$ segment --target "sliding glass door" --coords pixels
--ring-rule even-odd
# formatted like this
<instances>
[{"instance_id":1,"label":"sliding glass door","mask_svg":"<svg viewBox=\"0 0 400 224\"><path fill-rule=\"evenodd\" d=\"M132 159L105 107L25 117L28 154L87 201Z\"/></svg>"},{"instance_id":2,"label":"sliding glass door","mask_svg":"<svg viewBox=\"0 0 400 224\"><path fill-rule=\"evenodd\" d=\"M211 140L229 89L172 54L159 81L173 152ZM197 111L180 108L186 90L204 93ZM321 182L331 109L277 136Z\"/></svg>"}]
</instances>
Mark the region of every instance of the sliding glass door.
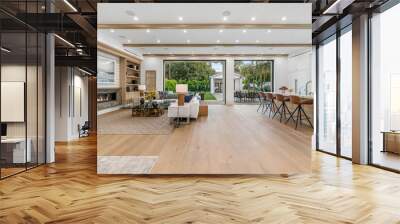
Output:
<instances>
[{"instance_id":1,"label":"sliding glass door","mask_svg":"<svg viewBox=\"0 0 400 224\"><path fill-rule=\"evenodd\" d=\"M370 99L370 138L371 142L370 157L370 162L375 165L395 170L400 171L400 102L399 98L400 94L400 65L399 61L400 43L400 33L398 30L398 23L400 20L400 3L381 13L374 15L371 20L372 48L372 69L370 81L371 92Z\"/></svg>"},{"instance_id":2,"label":"sliding glass door","mask_svg":"<svg viewBox=\"0 0 400 224\"><path fill-rule=\"evenodd\" d=\"M318 90L317 94L318 100L317 108L318 114L317 134L318 138L318 149L327 152L336 154L337 148L336 142L337 138L336 110L337 92L337 80L336 51L337 53L336 44L336 36L334 36L319 45L317 55L318 53Z\"/></svg>"},{"instance_id":3,"label":"sliding glass door","mask_svg":"<svg viewBox=\"0 0 400 224\"><path fill-rule=\"evenodd\" d=\"M221 104L225 103L225 61L201 60L164 60L164 90L171 98L175 93L175 88L176 84L188 84L188 89L191 94L199 94L205 102Z\"/></svg>"},{"instance_id":4,"label":"sliding glass door","mask_svg":"<svg viewBox=\"0 0 400 224\"><path fill-rule=\"evenodd\" d=\"M46 42L45 35L8 15L0 12L0 45L1 49L0 66L1 95L0 100L1 141L0 148L0 179L4 178L37 166L46 162L45 161L45 62L46 58L45 47ZM38 1L26 3L20 2L19 6L22 14L25 12L30 12L35 13L42 4Z\"/></svg>"},{"instance_id":5,"label":"sliding glass door","mask_svg":"<svg viewBox=\"0 0 400 224\"><path fill-rule=\"evenodd\" d=\"M340 38L340 78L340 155L348 158L352 158L352 36L351 25L342 31Z\"/></svg>"}]
</instances>

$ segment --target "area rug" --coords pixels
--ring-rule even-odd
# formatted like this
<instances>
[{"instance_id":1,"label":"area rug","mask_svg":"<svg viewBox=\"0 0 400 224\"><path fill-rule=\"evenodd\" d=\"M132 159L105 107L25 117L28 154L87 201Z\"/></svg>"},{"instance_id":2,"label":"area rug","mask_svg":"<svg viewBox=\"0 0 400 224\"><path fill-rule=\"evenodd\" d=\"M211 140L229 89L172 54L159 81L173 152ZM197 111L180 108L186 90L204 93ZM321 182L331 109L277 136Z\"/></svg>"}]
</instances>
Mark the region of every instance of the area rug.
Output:
<instances>
[{"instance_id":1,"label":"area rug","mask_svg":"<svg viewBox=\"0 0 400 224\"><path fill-rule=\"evenodd\" d=\"M100 174L148 174L151 170L157 161L159 156L98 156L97 161L97 173Z\"/></svg>"},{"instance_id":2,"label":"area rug","mask_svg":"<svg viewBox=\"0 0 400 224\"><path fill-rule=\"evenodd\" d=\"M97 124L98 128L98 134L136 134L141 135L145 134L154 135L161 135L170 134L174 128L174 126L170 121L166 113L159 117L131 117L131 109L123 109L105 114L98 116Z\"/></svg>"}]
</instances>

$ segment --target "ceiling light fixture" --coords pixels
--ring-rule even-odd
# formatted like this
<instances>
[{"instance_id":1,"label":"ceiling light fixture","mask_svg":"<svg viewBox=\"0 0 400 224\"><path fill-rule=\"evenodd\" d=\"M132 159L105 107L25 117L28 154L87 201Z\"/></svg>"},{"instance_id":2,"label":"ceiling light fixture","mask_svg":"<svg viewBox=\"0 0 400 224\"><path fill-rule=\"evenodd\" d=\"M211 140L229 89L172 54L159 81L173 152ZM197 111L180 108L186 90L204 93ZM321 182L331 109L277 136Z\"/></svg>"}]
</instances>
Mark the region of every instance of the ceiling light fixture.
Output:
<instances>
[{"instance_id":1,"label":"ceiling light fixture","mask_svg":"<svg viewBox=\"0 0 400 224\"><path fill-rule=\"evenodd\" d=\"M127 40L128 43L131 43L131 40Z\"/></svg>"},{"instance_id":2,"label":"ceiling light fixture","mask_svg":"<svg viewBox=\"0 0 400 224\"><path fill-rule=\"evenodd\" d=\"M185 33L187 33L187 30L185 29L182 31Z\"/></svg>"},{"instance_id":3,"label":"ceiling light fixture","mask_svg":"<svg viewBox=\"0 0 400 224\"><path fill-rule=\"evenodd\" d=\"M220 28L219 33L223 33L223 30L221 29Z\"/></svg>"},{"instance_id":4,"label":"ceiling light fixture","mask_svg":"<svg viewBox=\"0 0 400 224\"><path fill-rule=\"evenodd\" d=\"M269 33L271 33L271 30L269 29L266 31Z\"/></svg>"},{"instance_id":5,"label":"ceiling light fixture","mask_svg":"<svg viewBox=\"0 0 400 224\"><path fill-rule=\"evenodd\" d=\"M220 40L215 41L218 43L220 43Z\"/></svg>"},{"instance_id":6,"label":"ceiling light fixture","mask_svg":"<svg viewBox=\"0 0 400 224\"><path fill-rule=\"evenodd\" d=\"M286 21L287 19L286 15L285 17L284 15L281 19L282 21Z\"/></svg>"},{"instance_id":7,"label":"ceiling light fixture","mask_svg":"<svg viewBox=\"0 0 400 224\"><path fill-rule=\"evenodd\" d=\"M10 53L12 51L4 47L1 47L1 49L0 47L1 51L3 51L7 53Z\"/></svg>"},{"instance_id":8,"label":"ceiling light fixture","mask_svg":"<svg viewBox=\"0 0 400 224\"><path fill-rule=\"evenodd\" d=\"M256 19L256 17L251 17L251 21L255 21Z\"/></svg>"},{"instance_id":9,"label":"ceiling light fixture","mask_svg":"<svg viewBox=\"0 0 400 224\"><path fill-rule=\"evenodd\" d=\"M223 18L223 21L227 21L228 19L225 15Z\"/></svg>"},{"instance_id":10,"label":"ceiling light fixture","mask_svg":"<svg viewBox=\"0 0 400 224\"><path fill-rule=\"evenodd\" d=\"M110 32L113 33L115 32L114 29L110 29Z\"/></svg>"},{"instance_id":11,"label":"ceiling light fixture","mask_svg":"<svg viewBox=\"0 0 400 224\"><path fill-rule=\"evenodd\" d=\"M157 39L157 43L160 43L162 41L158 40Z\"/></svg>"},{"instance_id":12,"label":"ceiling light fixture","mask_svg":"<svg viewBox=\"0 0 400 224\"><path fill-rule=\"evenodd\" d=\"M239 40L235 40L236 43L239 43Z\"/></svg>"},{"instance_id":13,"label":"ceiling light fixture","mask_svg":"<svg viewBox=\"0 0 400 224\"><path fill-rule=\"evenodd\" d=\"M78 10L67 0L63 0L65 4L67 4L74 12L78 12Z\"/></svg>"},{"instance_id":14,"label":"ceiling light fixture","mask_svg":"<svg viewBox=\"0 0 400 224\"><path fill-rule=\"evenodd\" d=\"M75 45L65 39L60 36L56 34L53 35L63 42L71 47L75 48Z\"/></svg>"},{"instance_id":15,"label":"ceiling light fixture","mask_svg":"<svg viewBox=\"0 0 400 224\"><path fill-rule=\"evenodd\" d=\"M133 20L136 21L140 20L139 19L137 16L133 16Z\"/></svg>"},{"instance_id":16,"label":"ceiling light fixture","mask_svg":"<svg viewBox=\"0 0 400 224\"><path fill-rule=\"evenodd\" d=\"M338 0L334 1L332 5L331 5L325 10L324 11L322 14L329 14L332 9L337 7L337 3L338 5L341 1L342 0ZM338 11L337 14L339 14Z\"/></svg>"},{"instance_id":17,"label":"ceiling light fixture","mask_svg":"<svg viewBox=\"0 0 400 224\"><path fill-rule=\"evenodd\" d=\"M146 29L146 32L149 33L150 31L150 29Z\"/></svg>"},{"instance_id":18,"label":"ceiling light fixture","mask_svg":"<svg viewBox=\"0 0 400 224\"><path fill-rule=\"evenodd\" d=\"M246 33L248 31L246 30L242 30L243 33Z\"/></svg>"},{"instance_id":19,"label":"ceiling light fixture","mask_svg":"<svg viewBox=\"0 0 400 224\"><path fill-rule=\"evenodd\" d=\"M183 21L183 17L178 17L179 21Z\"/></svg>"},{"instance_id":20,"label":"ceiling light fixture","mask_svg":"<svg viewBox=\"0 0 400 224\"><path fill-rule=\"evenodd\" d=\"M256 43L259 43L259 40L256 40Z\"/></svg>"},{"instance_id":21,"label":"ceiling light fixture","mask_svg":"<svg viewBox=\"0 0 400 224\"><path fill-rule=\"evenodd\" d=\"M93 75L87 71L84 70L78 67L78 71L79 70L84 73L88 75Z\"/></svg>"},{"instance_id":22,"label":"ceiling light fixture","mask_svg":"<svg viewBox=\"0 0 400 224\"><path fill-rule=\"evenodd\" d=\"M189 43L192 41L188 40L185 42Z\"/></svg>"}]
</instances>

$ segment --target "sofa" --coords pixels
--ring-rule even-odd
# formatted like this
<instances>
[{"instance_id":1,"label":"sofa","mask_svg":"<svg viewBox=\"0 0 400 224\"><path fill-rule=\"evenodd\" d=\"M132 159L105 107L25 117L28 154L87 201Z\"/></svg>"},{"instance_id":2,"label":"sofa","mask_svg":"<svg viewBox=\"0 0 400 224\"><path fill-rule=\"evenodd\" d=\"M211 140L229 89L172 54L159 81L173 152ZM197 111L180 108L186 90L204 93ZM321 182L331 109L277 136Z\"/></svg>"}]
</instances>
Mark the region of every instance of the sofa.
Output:
<instances>
[{"instance_id":1,"label":"sofa","mask_svg":"<svg viewBox=\"0 0 400 224\"><path fill-rule=\"evenodd\" d=\"M178 109L177 102L171 103L171 104L168 108L168 117L172 118L176 118L178 117L183 118L187 118L188 122L191 118L197 119L199 112L200 101L198 96L194 96L189 103L185 103L184 106L180 106Z\"/></svg>"}]
</instances>

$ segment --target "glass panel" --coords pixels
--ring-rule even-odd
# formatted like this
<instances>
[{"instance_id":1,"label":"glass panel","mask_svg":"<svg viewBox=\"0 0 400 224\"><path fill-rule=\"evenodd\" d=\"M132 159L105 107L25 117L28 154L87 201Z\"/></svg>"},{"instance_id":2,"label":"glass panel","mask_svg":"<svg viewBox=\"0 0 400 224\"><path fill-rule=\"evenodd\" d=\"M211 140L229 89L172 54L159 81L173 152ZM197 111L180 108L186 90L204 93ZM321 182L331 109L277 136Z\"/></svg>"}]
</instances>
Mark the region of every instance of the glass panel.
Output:
<instances>
[{"instance_id":1,"label":"glass panel","mask_svg":"<svg viewBox=\"0 0 400 224\"><path fill-rule=\"evenodd\" d=\"M340 77L340 109L341 131L341 155L347 157L352 158L352 34L351 30L341 35L340 40L340 70L341 68Z\"/></svg>"},{"instance_id":2,"label":"glass panel","mask_svg":"<svg viewBox=\"0 0 400 224\"><path fill-rule=\"evenodd\" d=\"M372 94L371 98L372 144L372 163L393 169L400 170L400 102L398 98L400 95L400 64L398 59L398 55L400 51L400 32L393 27L398 27L398 21L400 21L400 4L384 12L373 17L372 22L372 65L371 89Z\"/></svg>"},{"instance_id":3,"label":"glass panel","mask_svg":"<svg viewBox=\"0 0 400 224\"><path fill-rule=\"evenodd\" d=\"M319 58L318 63L319 68L318 75L318 95L317 93L318 101L318 120L319 118L318 127L318 149L332 153L336 153L336 40L333 36L333 40L322 45L320 45L318 55Z\"/></svg>"},{"instance_id":4,"label":"glass panel","mask_svg":"<svg viewBox=\"0 0 400 224\"><path fill-rule=\"evenodd\" d=\"M165 61L164 77L165 77L164 89L167 95L174 94L176 84L188 84L188 91L194 93L199 93L207 103L225 103L225 61Z\"/></svg>"},{"instance_id":5,"label":"glass panel","mask_svg":"<svg viewBox=\"0 0 400 224\"><path fill-rule=\"evenodd\" d=\"M2 178L25 170L26 161L30 159L30 151L26 152L26 137L25 102L26 80L26 32L21 32L19 33L1 33L1 55L2 53L1 62L1 120L2 128L1 151L1 172Z\"/></svg>"},{"instance_id":6,"label":"glass panel","mask_svg":"<svg viewBox=\"0 0 400 224\"><path fill-rule=\"evenodd\" d=\"M272 72L273 61L259 60L236 60L234 63L234 67L235 71L234 76L234 92L235 102L240 103L258 103L258 94L255 93L262 91L265 92L271 92L273 84L272 82L273 70Z\"/></svg>"},{"instance_id":7,"label":"glass panel","mask_svg":"<svg viewBox=\"0 0 400 224\"><path fill-rule=\"evenodd\" d=\"M38 148L37 135L38 130L37 109L37 100L38 96L37 87L37 79L38 71L37 67L38 59L38 51L37 47L38 43L38 37L36 32L27 32L27 60L27 75L26 90L27 88L26 100L27 108L26 106L27 116L27 144L28 156L30 157L27 164L28 168L33 167L37 165L37 159L38 155L37 152Z\"/></svg>"},{"instance_id":8,"label":"glass panel","mask_svg":"<svg viewBox=\"0 0 400 224\"><path fill-rule=\"evenodd\" d=\"M38 38L39 36L38 45L38 164L42 164L45 163L45 62L46 58L45 45L46 42L44 34L39 33Z\"/></svg>"}]
</instances>

